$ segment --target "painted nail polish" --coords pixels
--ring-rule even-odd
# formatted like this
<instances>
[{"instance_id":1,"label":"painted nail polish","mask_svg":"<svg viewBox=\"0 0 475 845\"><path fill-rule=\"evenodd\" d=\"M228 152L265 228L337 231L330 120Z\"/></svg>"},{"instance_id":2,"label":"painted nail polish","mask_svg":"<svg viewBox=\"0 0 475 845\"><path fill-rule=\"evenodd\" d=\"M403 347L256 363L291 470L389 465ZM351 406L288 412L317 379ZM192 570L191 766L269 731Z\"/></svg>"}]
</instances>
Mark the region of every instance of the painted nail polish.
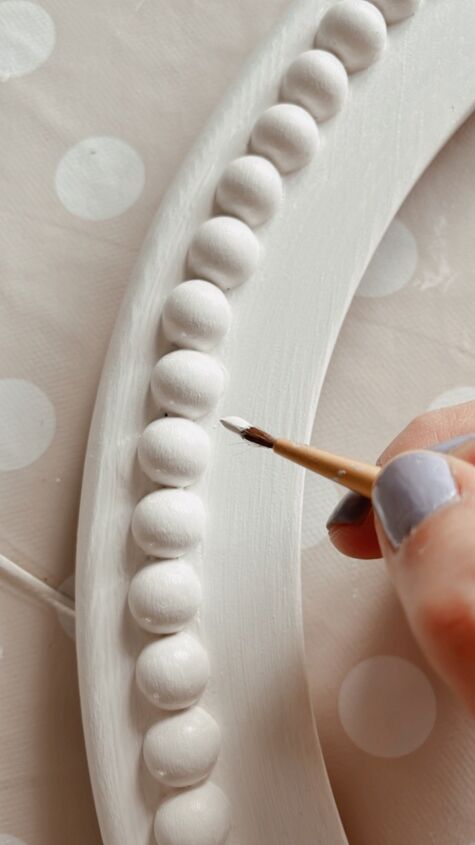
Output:
<instances>
[{"instance_id":1,"label":"painted nail polish","mask_svg":"<svg viewBox=\"0 0 475 845\"><path fill-rule=\"evenodd\" d=\"M369 512L371 507L371 500L358 493L350 492L343 497L329 517L326 526L328 530L336 526L347 525L349 526L361 524Z\"/></svg>"},{"instance_id":2,"label":"painted nail polish","mask_svg":"<svg viewBox=\"0 0 475 845\"><path fill-rule=\"evenodd\" d=\"M427 447L430 450L440 452L447 453L467 444L471 441L475 441L475 433L469 433L471 434L460 435L443 442Z\"/></svg>"},{"instance_id":3,"label":"painted nail polish","mask_svg":"<svg viewBox=\"0 0 475 845\"><path fill-rule=\"evenodd\" d=\"M326 524L327 530L331 530L333 527L345 525L351 526L361 524L368 514L371 507L371 502L365 497L357 493L348 492L337 505L331 514ZM475 440L475 433L467 434L456 436L448 440L428 446L426 450L444 453L448 453L458 448Z\"/></svg>"},{"instance_id":4,"label":"painted nail polish","mask_svg":"<svg viewBox=\"0 0 475 845\"><path fill-rule=\"evenodd\" d=\"M458 496L458 491L447 461L441 455L422 451L403 454L384 467L374 486L373 495L373 505L388 538L392 545L397 548L403 541L425 518L445 505L455 500Z\"/></svg>"}]
</instances>

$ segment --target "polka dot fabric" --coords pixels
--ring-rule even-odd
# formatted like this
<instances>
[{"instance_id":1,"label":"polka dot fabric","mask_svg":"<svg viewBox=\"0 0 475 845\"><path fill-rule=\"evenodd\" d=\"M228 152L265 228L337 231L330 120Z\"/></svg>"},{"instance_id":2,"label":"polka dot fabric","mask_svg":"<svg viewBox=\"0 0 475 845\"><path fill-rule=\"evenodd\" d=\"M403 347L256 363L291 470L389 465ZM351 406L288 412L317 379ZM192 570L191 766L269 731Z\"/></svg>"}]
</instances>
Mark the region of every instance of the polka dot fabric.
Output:
<instances>
[{"instance_id":1,"label":"polka dot fabric","mask_svg":"<svg viewBox=\"0 0 475 845\"><path fill-rule=\"evenodd\" d=\"M136 202L143 190L145 176L143 163L138 153L128 144L119 138L105 137L92 137L79 142L69 149L60 160L55 175L55 187L58 198L70 213L86 220L96 221L109 219L121 215Z\"/></svg>"},{"instance_id":2,"label":"polka dot fabric","mask_svg":"<svg viewBox=\"0 0 475 845\"><path fill-rule=\"evenodd\" d=\"M23 468L35 462L48 448L54 436L56 424L55 411L49 398L34 384L23 379L5 378L0 381L0 471L6 472Z\"/></svg>"},{"instance_id":3,"label":"polka dot fabric","mask_svg":"<svg viewBox=\"0 0 475 845\"><path fill-rule=\"evenodd\" d=\"M340 688L338 706L341 723L348 737L358 748L375 757L393 759L409 755L423 745L432 731L436 716L436 701L433 689L425 674L410 662L394 656L376 656L365 660L353 667L344 680Z\"/></svg>"},{"instance_id":4,"label":"polka dot fabric","mask_svg":"<svg viewBox=\"0 0 475 845\"><path fill-rule=\"evenodd\" d=\"M4 0L0 5L0 80L4 82L31 73L48 59L55 45L55 26L51 17L43 7L36 3L25 0Z\"/></svg>"},{"instance_id":5,"label":"polka dot fabric","mask_svg":"<svg viewBox=\"0 0 475 845\"><path fill-rule=\"evenodd\" d=\"M410 283L416 269L418 257L416 241L412 233L402 221L397 218L391 223L373 257L358 289L357 296L362 297L382 297L391 295Z\"/></svg>"},{"instance_id":6,"label":"polka dot fabric","mask_svg":"<svg viewBox=\"0 0 475 845\"><path fill-rule=\"evenodd\" d=\"M288 0L225 0L202 8L185 0L81 0L0 0L0 77L2 93L0 236L2 310L0 314L0 551L72 597L75 532L84 449L96 387L117 309L153 211L205 120L238 72L243 60L288 6ZM473 844L475 831L472 791L465 774L474 764L475 742L467 720L423 662L412 641L381 565L344 560L329 548L323 523L341 495L337 487L308 477L302 527L303 583L309 675L319 729L334 790L351 845ZM474 300L471 240L475 212L470 182L475 162L475 122L472 118L444 150L391 224L363 279L339 341L320 404L314 438L322 446L373 458L409 417L427 408L475 398L472 367ZM0 845L101 845L82 745L72 622L6 591L0 583L0 783Z\"/></svg>"},{"instance_id":7,"label":"polka dot fabric","mask_svg":"<svg viewBox=\"0 0 475 845\"><path fill-rule=\"evenodd\" d=\"M473 386L465 385L458 386L445 391L429 403L429 410L442 409L453 405L475 401L475 382Z\"/></svg>"}]
</instances>

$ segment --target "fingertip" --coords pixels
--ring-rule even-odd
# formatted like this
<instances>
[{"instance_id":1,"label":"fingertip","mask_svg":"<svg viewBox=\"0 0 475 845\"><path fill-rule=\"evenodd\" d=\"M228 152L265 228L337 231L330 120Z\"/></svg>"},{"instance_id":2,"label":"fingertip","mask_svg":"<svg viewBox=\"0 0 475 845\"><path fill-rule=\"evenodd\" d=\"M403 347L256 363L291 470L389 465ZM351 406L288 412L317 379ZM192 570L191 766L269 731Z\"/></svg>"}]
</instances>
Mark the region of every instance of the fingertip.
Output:
<instances>
[{"instance_id":1,"label":"fingertip","mask_svg":"<svg viewBox=\"0 0 475 845\"><path fill-rule=\"evenodd\" d=\"M330 540L336 549L346 556L359 559L373 559L381 557L381 552L374 525L373 513L370 502L366 512L361 522L357 524L340 523L329 521L327 527Z\"/></svg>"},{"instance_id":2,"label":"fingertip","mask_svg":"<svg viewBox=\"0 0 475 845\"><path fill-rule=\"evenodd\" d=\"M374 531L362 533L356 529L340 526L329 530L329 537L332 544L339 552L348 557L361 560L378 559L382 557L381 550L376 535Z\"/></svg>"},{"instance_id":3,"label":"fingertip","mask_svg":"<svg viewBox=\"0 0 475 845\"><path fill-rule=\"evenodd\" d=\"M340 500L328 519L326 526L328 530L340 526L356 526L362 524L371 508L371 500L356 492L350 491Z\"/></svg>"}]
</instances>

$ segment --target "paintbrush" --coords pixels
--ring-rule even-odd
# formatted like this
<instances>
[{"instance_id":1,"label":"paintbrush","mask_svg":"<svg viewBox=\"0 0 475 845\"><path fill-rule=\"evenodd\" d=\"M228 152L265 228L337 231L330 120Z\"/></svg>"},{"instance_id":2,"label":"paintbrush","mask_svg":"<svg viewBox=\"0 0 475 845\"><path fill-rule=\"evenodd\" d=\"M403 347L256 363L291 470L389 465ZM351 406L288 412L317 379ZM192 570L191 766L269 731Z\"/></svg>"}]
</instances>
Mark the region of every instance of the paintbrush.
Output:
<instances>
[{"instance_id":1,"label":"paintbrush","mask_svg":"<svg viewBox=\"0 0 475 845\"><path fill-rule=\"evenodd\" d=\"M370 499L373 485L381 469L379 466L373 465L342 456L336 455L307 445L301 444L282 438L277 438L238 417L225 417L220 422L229 430L239 435L242 439L260 446L271 449L277 454Z\"/></svg>"}]
</instances>

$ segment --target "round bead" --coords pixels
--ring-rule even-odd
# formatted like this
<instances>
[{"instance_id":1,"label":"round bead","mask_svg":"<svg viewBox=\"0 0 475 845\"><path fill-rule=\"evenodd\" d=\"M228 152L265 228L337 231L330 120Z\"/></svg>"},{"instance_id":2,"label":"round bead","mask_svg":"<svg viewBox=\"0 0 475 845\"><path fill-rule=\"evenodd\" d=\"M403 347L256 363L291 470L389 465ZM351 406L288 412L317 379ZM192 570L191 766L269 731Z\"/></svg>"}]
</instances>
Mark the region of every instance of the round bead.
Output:
<instances>
[{"instance_id":1,"label":"round bead","mask_svg":"<svg viewBox=\"0 0 475 845\"><path fill-rule=\"evenodd\" d=\"M164 489L147 494L136 506L132 519L132 533L137 544L147 554L162 558L176 558L199 543L204 534L205 516L202 500L195 494L186 490L172 489Z\"/></svg>"},{"instance_id":2,"label":"round bead","mask_svg":"<svg viewBox=\"0 0 475 845\"><path fill-rule=\"evenodd\" d=\"M148 700L156 706L166 710L179 710L189 707L196 702L202 693L208 680L210 671L208 656L200 643L186 632L180 632L150 643L144 648L137 661L136 670L137 685Z\"/></svg>"},{"instance_id":3,"label":"round bead","mask_svg":"<svg viewBox=\"0 0 475 845\"><path fill-rule=\"evenodd\" d=\"M261 225L275 213L282 201L283 192L281 177L273 164L261 156L248 155L239 158L230 163L222 175L218 185L216 197L218 204L223 211L240 218L251 227Z\"/></svg>"},{"instance_id":4,"label":"round bead","mask_svg":"<svg viewBox=\"0 0 475 845\"><path fill-rule=\"evenodd\" d=\"M310 50L303 53L290 65L284 78L282 89L282 95L284 99L298 104L305 108L318 122L322 122L330 118L338 112L342 107L346 97L348 88L348 78L345 68L338 58L331 53L323 50Z\"/></svg>"},{"instance_id":5,"label":"round bead","mask_svg":"<svg viewBox=\"0 0 475 845\"><path fill-rule=\"evenodd\" d=\"M190 420L179 417L165 417L149 424L139 439L138 448L138 458L142 469L150 479L164 486L186 487L198 479L206 467L210 453L210 443L208 435L203 428Z\"/></svg>"},{"instance_id":6,"label":"round bead","mask_svg":"<svg viewBox=\"0 0 475 845\"><path fill-rule=\"evenodd\" d=\"M382 13L388 25L397 23L415 14L421 3L421 0L371 0L374 4Z\"/></svg>"},{"instance_id":7,"label":"round bead","mask_svg":"<svg viewBox=\"0 0 475 845\"><path fill-rule=\"evenodd\" d=\"M248 280L257 267L260 249L257 238L248 226L243 222L232 217L224 216L218 216L204 222L197 231L190 246L188 258L190 267L196 275L213 282L224 290L236 287Z\"/></svg>"},{"instance_id":8,"label":"round bead","mask_svg":"<svg viewBox=\"0 0 475 845\"><path fill-rule=\"evenodd\" d=\"M199 707L193 707L182 712L169 716L151 727L145 736L143 750L145 762L150 772L159 782L171 787L185 787L193 785L207 777L216 762L220 746L220 730L217 723L206 711Z\"/></svg>"},{"instance_id":9,"label":"round bead","mask_svg":"<svg viewBox=\"0 0 475 845\"><path fill-rule=\"evenodd\" d=\"M162 357L155 366L152 373L151 386L153 396L158 406L167 413L182 415L192 419L196 419L210 412L216 404L224 389L225 380L223 367L218 361L206 353L190 350L177 350Z\"/></svg>"},{"instance_id":10,"label":"round bead","mask_svg":"<svg viewBox=\"0 0 475 845\"><path fill-rule=\"evenodd\" d=\"M154 829L157 845L224 845L230 829L230 806L228 800L222 791L211 782L207 782L199 786L171 796L164 801L158 810L155 818Z\"/></svg>"},{"instance_id":11,"label":"round bead","mask_svg":"<svg viewBox=\"0 0 475 845\"><path fill-rule=\"evenodd\" d=\"M231 323L231 308L225 296L215 285L205 281L196 279L184 282L177 286L167 298L162 315L162 322L164 333L167 339L178 346L201 351L208 351L217 345L228 331Z\"/></svg>"},{"instance_id":12,"label":"round bead","mask_svg":"<svg viewBox=\"0 0 475 845\"><path fill-rule=\"evenodd\" d=\"M178 631L192 619L201 604L202 594L200 581L191 565L181 560L176 561L161 561L145 566L135 574L130 584L128 598L130 611L140 627L152 633L167 634Z\"/></svg>"},{"instance_id":13,"label":"round bead","mask_svg":"<svg viewBox=\"0 0 475 845\"><path fill-rule=\"evenodd\" d=\"M293 104L281 103L273 106L266 110L256 123L253 129L251 137L251 147L253 151L269 158L281 173L288 173L303 167L309 163L319 145L319 133L314 120L302 107Z\"/></svg>"},{"instance_id":14,"label":"round bead","mask_svg":"<svg viewBox=\"0 0 475 845\"><path fill-rule=\"evenodd\" d=\"M341 60L350 74L365 69L379 58L386 45L387 37L387 31L385 21L380 11L371 3L366 0L340 0L323 16L318 29L315 41L316 46L335 53Z\"/></svg>"}]
</instances>

